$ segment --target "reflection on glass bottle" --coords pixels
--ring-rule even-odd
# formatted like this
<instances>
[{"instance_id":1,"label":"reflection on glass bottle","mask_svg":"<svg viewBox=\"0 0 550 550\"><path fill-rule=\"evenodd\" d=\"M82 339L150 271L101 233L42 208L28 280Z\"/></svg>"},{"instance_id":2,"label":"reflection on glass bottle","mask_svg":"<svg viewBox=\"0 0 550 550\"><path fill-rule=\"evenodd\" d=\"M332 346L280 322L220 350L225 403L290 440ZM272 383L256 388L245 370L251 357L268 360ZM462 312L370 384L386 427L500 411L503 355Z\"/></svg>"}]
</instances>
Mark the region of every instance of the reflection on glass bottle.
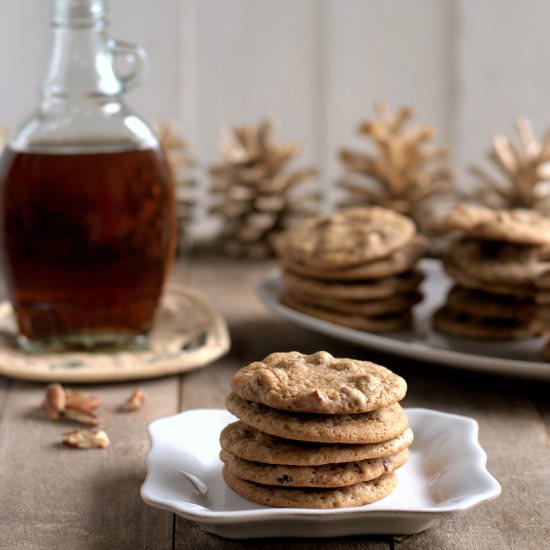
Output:
<instances>
[{"instance_id":1,"label":"reflection on glass bottle","mask_svg":"<svg viewBox=\"0 0 550 550\"><path fill-rule=\"evenodd\" d=\"M19 328L21 346L30 351L75 348L142 345L152 325L153 318L173 255L175 238L174 190L166 161L150 128L123 103L120 95L139 82L146 57L141 49L110 39L106 33L105 0L54 0L53 21L54 42L48 74L43 88L39 107L11 136L0 162L0 233L3 267ZM123 54L131 63L132 71L124 76L116 75L115 58Z\"/></svg>"}]
</instances>

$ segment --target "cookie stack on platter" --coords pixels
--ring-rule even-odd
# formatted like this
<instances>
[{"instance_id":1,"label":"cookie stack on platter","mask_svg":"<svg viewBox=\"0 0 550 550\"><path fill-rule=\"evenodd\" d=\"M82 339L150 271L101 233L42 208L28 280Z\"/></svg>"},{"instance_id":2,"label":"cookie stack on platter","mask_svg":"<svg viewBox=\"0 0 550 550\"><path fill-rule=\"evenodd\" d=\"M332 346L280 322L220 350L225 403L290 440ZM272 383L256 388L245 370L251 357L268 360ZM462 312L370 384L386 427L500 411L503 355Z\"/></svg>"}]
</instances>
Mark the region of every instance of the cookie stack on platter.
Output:
<instances>
[{"instance_id":1,"label":"cookie stack on platter","mask_svg":"<svg viewBox=\"0 0 550 550\"><path fill-rule=\"evenodd\" d=\"M397 485L396 470L407 462L413 437L405 412L398 403L406 394L406 381L385 368L366 361L336 358L324 351L308 355L295 352L275 353L238 371L231 380L232 392L226 400L227 409L241 420L226 426L220 437L221 449L220 457L224 463L223 477L227 485L243 497L268 506L307 508L331 508L363 505L387 496Z\"/></svg>"},{"instance_id":2,"label":"cookie stack on platter","mask_svg":"<svg viewBox=\"0 0 550 550\"><path fill-rule=\"evenodd\" d=\"M434 314L434 327L439 331L448 335L481 340L507 340L533 337L542 333L536 298L536 280L548 267L548 262L544 259L545 247L550 245L550 220L532 211L522 210L493 210L479 206L459 205L449 215L448 224L450 229L462 230L462 235L452 242L444 261L444 269L455 280L455 286L449 291L446 304Z\"/></svg>"},{"instance_id":3,"label":"cookie stack on platter","mask_svg":"<svg viewBox=\"0 0 550 550\"><path fill-rule=\"evenodd\" d=\"M313 216L287 231L277 242L277 248L282 261L283 278L287 289L281 300L284 304L300 312L337 324L360 330L375 332L390 332L407 328L411 323L413 306L422 299L419 287L423 277L416 267L417 262L424 253L426 245L424 239L417 235L414 223L409 219L391 210L378 207L340 209L329 216Z\"/></svg>"}]
</instances>

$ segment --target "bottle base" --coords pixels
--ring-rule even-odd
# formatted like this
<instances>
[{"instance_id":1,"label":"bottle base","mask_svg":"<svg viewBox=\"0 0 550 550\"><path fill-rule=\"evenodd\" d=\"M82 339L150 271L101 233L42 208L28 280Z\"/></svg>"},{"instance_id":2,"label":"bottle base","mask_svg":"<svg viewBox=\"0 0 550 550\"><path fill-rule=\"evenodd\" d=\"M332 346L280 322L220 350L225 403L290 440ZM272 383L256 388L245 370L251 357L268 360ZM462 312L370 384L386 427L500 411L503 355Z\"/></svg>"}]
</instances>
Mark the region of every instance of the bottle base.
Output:
<instances>
[{"instance_id":1,"label":"bottle base","mask_svg":"<svg viewBox=\"0 0 550 550\"><path fill-rule=\"evenodd\" d=\"M17 340L19 346L24 352L34 354L73 352L94 352L98 353L102 352L133 351L140 351L148 348L149 337L145 334L138 335L104 334L99 335L70 335L40 340L32 340L22 335L18 335Z\"/></svg>"}]
</instances>

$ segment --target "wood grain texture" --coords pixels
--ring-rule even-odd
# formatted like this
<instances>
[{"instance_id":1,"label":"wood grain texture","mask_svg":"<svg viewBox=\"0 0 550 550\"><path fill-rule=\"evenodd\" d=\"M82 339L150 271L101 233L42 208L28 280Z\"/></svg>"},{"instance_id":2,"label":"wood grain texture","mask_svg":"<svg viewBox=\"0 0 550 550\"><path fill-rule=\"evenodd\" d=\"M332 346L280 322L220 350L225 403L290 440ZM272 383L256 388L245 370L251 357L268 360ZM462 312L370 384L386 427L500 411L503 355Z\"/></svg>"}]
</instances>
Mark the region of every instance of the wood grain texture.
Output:
<instances>
[{"instance_id":1,"label":"wood grain texture","mask_svg":"<svg viewBox=\"0 0 550 550\"><path fill-rule=\"evenodd\" d=\"M11 387L0 423L0 534L1 550L48 548L73 550L77 548L112 549L171 548L173 521L171 515L148 507L140 500L139 489L145 474L145 457L149 447L146 431L148 423L158 417L177 412L178 387L175 377L141 384L146 394L146 402L140 412L123 414L114 412L136 385L120 385L89 387L82 389L100 395L103 400L102 410L105 428L111 440L109 449L84 451L64 447L60 443L63 432L76 428L76 424L51 421L44 417L39 409L43 394L43 386L17 382Z\"/></svg>"}]
</instances>

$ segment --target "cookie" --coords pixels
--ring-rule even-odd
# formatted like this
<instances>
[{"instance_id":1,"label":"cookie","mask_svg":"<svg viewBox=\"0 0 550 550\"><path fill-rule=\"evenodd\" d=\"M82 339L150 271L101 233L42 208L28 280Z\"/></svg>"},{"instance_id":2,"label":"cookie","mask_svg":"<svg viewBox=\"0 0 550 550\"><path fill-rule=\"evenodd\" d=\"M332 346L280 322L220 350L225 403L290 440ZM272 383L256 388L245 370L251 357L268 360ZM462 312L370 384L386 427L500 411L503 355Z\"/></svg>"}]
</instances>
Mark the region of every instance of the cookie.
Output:
<instances>
[{"instance_id":1,"label":"cookie","mask_svg":"<svg viewBox=\"0 0 550 550\"><path fill-rule=\"evenodd\" d=\"M247 424L265 433L287 439L302 441L324 443L344 443L349 444L378 443L394 439L404 432L408 425L407 417L400 405L396 403L368 413L332 415L327 414L295 413L279 410L243 399L231 392L226 401L226 408L234 415Z\"/></svg>"},{"instance_id":2,"label":"cookie","mask_svg":"<svg viewBox=\"0 0 550 550\"><path fill-rule=\"evenodd\" d=\"M235 394L244 399L287 411L326 414L351 414L369 412L400 401L405 396L407 388L405 380L388 369L372 362L343 358L335 358L329 352L322 351L308 355L297 352L272 353L262 360L253 362L238 371L231 379L231 389Z\"/></svg>"},{"instance_id":3,"label":"cookie","mask_svg":"<svg viewBox=\"0 0 550 550\"><path fill-rule=\"evenodd\" d=\"M351 208L341 209L329 216L312 216L303 221L300 225L294 226L286 233L280 245L285 250L284 254L293 258L312 268L321 269L332 269L353 267L386 257L410 241L416 232L414 223L408 218L388 209L377 207L368 208Z\"/></svg>"},{"instance_id":4,"label":"cookie","mask_svg":"<svg viewBox=\"0 0 550 550\"><path fill-rule=\"evenodd\" d=\"M403 313L410 309L422 300L422 294L417 291L396 294L387 298L363 301L351 301L328 298L318 295L310 295L302 292L299 296L294 295L291 291L287 292L291 299L297 300L303 304L328 310L330 312L372 317Z\"/></svg>"},{"instance_id":5,"label":"cookie","mask_svg":"<svg viewBox=\"0 0 550 550\"><path fill-rule=\"evenodd\" d=\"M492 241L475 240L467 236L452 242L448 251L449 261L466 274L480 281L490 284L520 285L532 285L534 280L546 268L547 264L540 261L538 255L538 247L522 246Z\"/></svg>"},{"instance_id":6,"label":"cookie","mask_svg":"<svg viewBox=\"0 0 550 550\"><path fill-rule=\"evenodd\" d=\"M485 239L502 241L524 245L543 245L550 244L550 220L543 215L533 211L517 209L509 210L495 210L484 207L462 204L455 207L448 215L447 224L450 229L457 229L466 231L470 235Z\"/></svg>"},{"instance_id":7,"label":"cookie","mask_svg":"<svg viewBox=\"0 0 550 550\"><path fill-rule=\"evenodd\" d=\"M471 316L463 313L457 312L446 306L444 306L435 312L432 320L434 328L441 333L452 336L476 340L497 341L502 341L526 338L537 336L540 332L540 322L536 319L529 321L522 322L513 320L495 319L491 319Z\"/></svg>"},{"instance_id":8,"label":"cookie","mask_svg":"<svg viewBox=\"0 0 550 550\"><path fill-rule=\"evenodd\" d=\"M511 319L521 321L529 321L533 319L537 312L537 308L533 301L528 299L490 293L480 290L474 289L470 289L455 285L449 292L447 296L447 304L452 310L472 316L483 317L498 319Z\"/></svg>"},{"instance_id":9,"label":"cookie","mask_svg":"<svg viewBox=\"0 0 550 550\"><path fill-rule=\"evenodd\" d=\"M427 248L426 239L417 235L408 243L393 252L387 257L353 267L342 269L315 269L307 266L299 260L284 254L284 247L281 251L282 264L285 271L297 274L311 279L333 281L359 281L367 279L378 279L400 274L411 270L416 263L424 254Z\"/></svg>"},{"instance_id":10,"label":"cookie","mask_svg":"<svg viewBox=\"0 0 550 550\"><path fill-rule=\"evenodd\" d=\"M332 299L356 301L386 298L398 293L405 293L417 289L424 276L418 271L413 271L377 280L353 281L344 282L324 281L313 280L289 272L283 271L282 277L286 285L294 294L299 296L303 293L309 296L319 296Z\"/></svg>"},{"instance_id":11,"label":"cookie","mask_svg":"<svg viewBox=\"0 0 550 550\"><path fill-rule=\"evenodd\" d=\"M369 317L361 315L355 315L344 313L333 312L326 309L308 304L296 299L290 293L286 293L280 299L281 303L297 311L316 318L338 325L367 332L380 333L396 332L408 329L412 324L412 315L410 311L406 311L401 313L389 314L383 316Z\"/></svg>"},{"instance_id":12,"label":"cookie","mask_svg":"<svg viewBox=\"0 0 550 550\"><path fill-rule=\"evenodd\" d=\"M447 274L452 278L461 286L468 288L478 289L487 292L495 294L525 298L532 298L535 291L534 284L526 285L508 285L501 283L497 284L493 284L481 281L465 273L459 268L446 256L443 260L443 267Z\"/></svg>"},{"instance_id":13,"label":"cookie","mask_svg":"<svg viewBox=\"0 0 550 550\"><path fill-rule=\"evenodd\" d=\"M261 504L269 506L295 508L333 508L358 506L370 503L380 499L390 494L398 484L397 476L393 473L386 474L376 479L341 488L329 489L308 488L304 489L271 487L240 479L231 474L226 467L223 467L223 476L225 483L240 496Z\"/></svg>"},{"instance_id":14,"label":"cookie","mask_svg":"<svg viewBox=\"0 0 550 550\"><path fill-rule=\"evenodd\" d=\"M315 466L387 457L396 454L410 446L413 440L413 432L409 427L398 436L385 442L368 444L322 444L289 440L266 434L240 421L232 423L225 427L220 436L220 446L241 459L268 464L303 466Z\"/></svg>"},{"instance_id":15,"label":"cookie","mask_svg":"<svg viewBox=\"0 0 550 550\"><path fill-rule=\"evenodd\" d=\"M376 479L382 475L395 471L406 463L409 457L409 451L406 449L395 455L383 458L317 466L297 466L266 464L248 461L239 458L223 449L220 454L220 458L229 472L234 476L240 479L271 486L284 487L308 487L329 488L342 487Z\"/></svg>"}]
</instances>

